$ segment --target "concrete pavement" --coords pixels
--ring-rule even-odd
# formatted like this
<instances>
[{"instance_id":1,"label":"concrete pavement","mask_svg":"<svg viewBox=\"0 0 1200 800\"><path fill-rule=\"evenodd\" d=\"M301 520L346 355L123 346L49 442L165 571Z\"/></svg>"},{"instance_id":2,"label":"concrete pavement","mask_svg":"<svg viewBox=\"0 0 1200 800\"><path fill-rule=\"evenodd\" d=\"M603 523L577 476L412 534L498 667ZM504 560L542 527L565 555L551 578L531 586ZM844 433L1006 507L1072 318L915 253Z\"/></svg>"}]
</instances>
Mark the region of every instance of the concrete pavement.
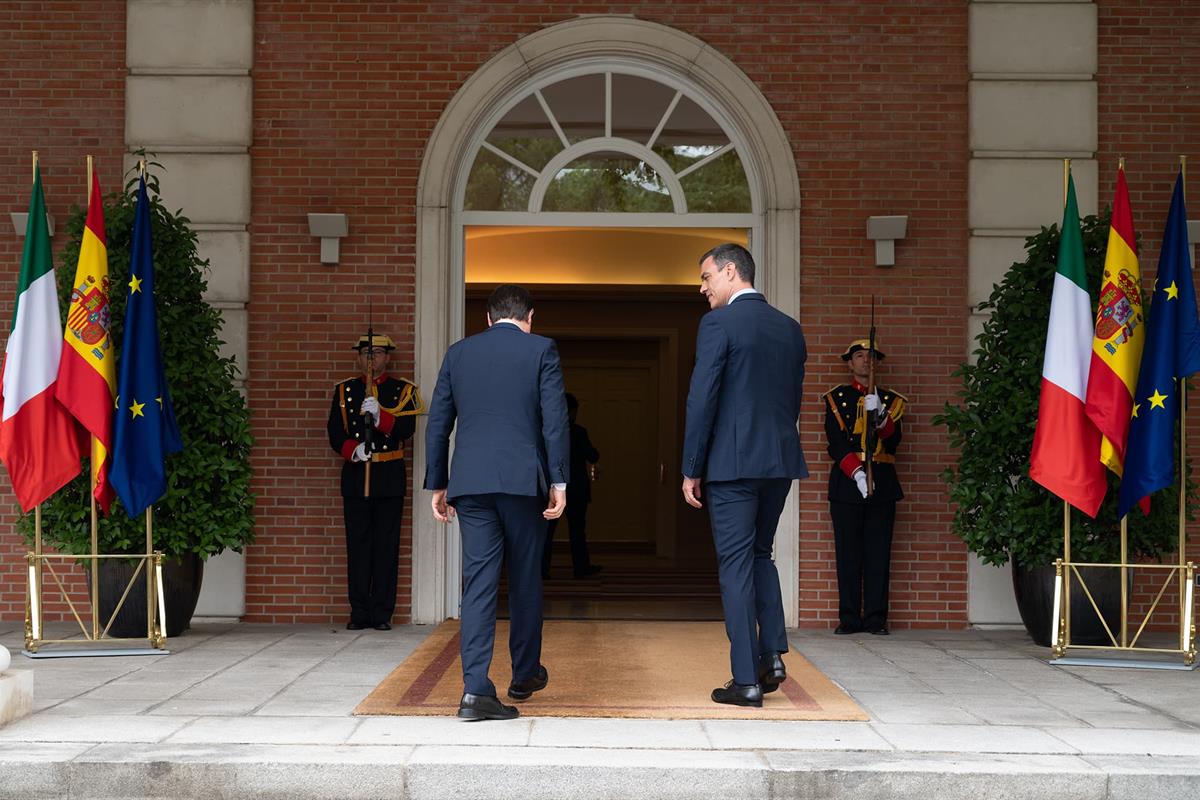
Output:
<instances>
[{"instance_id":1,"label":"concrete pavement","mask_svg":"<svg viewBox=\"0 0 1200 800\"><path fill-rule=\"evenodd\" d=\"M888 638L796 631L791 644L851 694L873 718L866 723L522 718L513 722L469 724L447 717L353 717L351 711L432 629L419 626L351 633L334 627L202 623L170 643L171 655L30 660L15 654L13 667L35 672L35 713L0 729L0 798L56 797L371 798L928 798L1170 798L1200 790L1200 677L1195 672L1055 667L1045 663L1046 652L1017 631L897 632ZM0 622L0 642L16 652L22 647L20 624Z\"/></svg>"}]
</instances>

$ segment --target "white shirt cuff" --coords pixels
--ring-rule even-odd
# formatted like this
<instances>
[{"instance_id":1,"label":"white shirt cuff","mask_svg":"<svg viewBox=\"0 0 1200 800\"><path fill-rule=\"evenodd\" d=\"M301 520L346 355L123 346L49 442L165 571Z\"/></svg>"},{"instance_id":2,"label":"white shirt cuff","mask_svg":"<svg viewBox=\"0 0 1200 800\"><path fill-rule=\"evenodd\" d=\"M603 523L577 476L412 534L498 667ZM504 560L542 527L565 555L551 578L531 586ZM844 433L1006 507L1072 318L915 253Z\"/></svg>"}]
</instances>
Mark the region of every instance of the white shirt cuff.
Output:
<instances>
[{"instance_id":1,"label":"white shirt cuff","mask_svg":"<svg viewBox=\"0 0 1200 800\"><path fill-rule=\"evenodd\" d=\"M552 489L561 491L565 491L567 484L565 483L553 483L551 485Z\"/></svg>"}]
</instances>

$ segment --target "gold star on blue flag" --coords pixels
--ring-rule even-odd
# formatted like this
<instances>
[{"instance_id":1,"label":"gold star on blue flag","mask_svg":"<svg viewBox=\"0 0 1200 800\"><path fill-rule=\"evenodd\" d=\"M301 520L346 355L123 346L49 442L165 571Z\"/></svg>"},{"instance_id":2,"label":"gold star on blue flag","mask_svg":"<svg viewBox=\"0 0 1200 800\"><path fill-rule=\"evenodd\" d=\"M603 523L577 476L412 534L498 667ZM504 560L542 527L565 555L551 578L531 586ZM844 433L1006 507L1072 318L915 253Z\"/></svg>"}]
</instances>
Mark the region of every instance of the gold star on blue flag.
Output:
<instances>
[{"instance_id":1,"label":"gold star on blue flag","mask_svg":"<svg viewBox=\"0 0 1200 800\"><path fill-rule=\"evenodd\" d=\"M120 363L113 452L109 479L130 517L137 517L166 493L165 456L183 448L170 400L162 360L154 292L151 219L144 176L140 179L131 242L130 278ZM158 403L138 402L138 397L160 399Z\"/></svg>"},{"instance_id":2,"label":"gold star on blue flag","mask_svg":"<svg viewBox=\"0 0 1200 800\"><path fill-rule=\"evenodd\" d=\"M1124 516L1136 503L1148 514L1150 496L1154 491L1171 486L1175 479L1176 432L1180 413L1177 380L1200 371L1200 322L1191 271L1182 177L1181 173L1175 185L1158 265L1156 289L1148 315L1147 337L1141 362L1135 398L1151 405L1140 414L1135 411L1129 430L1126 456L1118 503L1118 516ZM1158 387L1169 387L1165 395Z\"/></svg>"}]
</instances>

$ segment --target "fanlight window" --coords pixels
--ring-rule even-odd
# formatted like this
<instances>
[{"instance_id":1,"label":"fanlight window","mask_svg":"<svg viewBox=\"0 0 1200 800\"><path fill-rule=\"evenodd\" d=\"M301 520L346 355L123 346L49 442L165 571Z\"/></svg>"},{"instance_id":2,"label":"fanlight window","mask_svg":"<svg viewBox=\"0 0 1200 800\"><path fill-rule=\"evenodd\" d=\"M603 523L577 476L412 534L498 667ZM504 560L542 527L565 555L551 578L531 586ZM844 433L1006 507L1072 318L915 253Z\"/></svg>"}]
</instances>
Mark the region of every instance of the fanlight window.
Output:
<instances>
[{"instance_id":1,"label":"fanlight window","mask_svg":"<svg viewBox=\"0 0 1200 800\"><path fill-rule=\"evenodd\" d=\"M748 183L737 149L716 119L682 91L642 76L609 71L571 77L530 91L490 129L475 157L467 183L463 208L469 211L711 213L747 213L753 211Z\"/></svg>"}]
</instances>

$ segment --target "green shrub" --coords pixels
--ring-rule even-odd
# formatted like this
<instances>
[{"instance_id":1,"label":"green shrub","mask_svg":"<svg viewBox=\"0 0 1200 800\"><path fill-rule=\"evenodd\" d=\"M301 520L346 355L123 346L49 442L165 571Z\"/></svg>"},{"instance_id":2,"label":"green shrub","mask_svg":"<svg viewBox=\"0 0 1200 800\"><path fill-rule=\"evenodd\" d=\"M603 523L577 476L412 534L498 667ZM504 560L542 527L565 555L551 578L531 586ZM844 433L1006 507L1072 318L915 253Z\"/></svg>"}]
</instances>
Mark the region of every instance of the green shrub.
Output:
<instances>
[{"instance_id":1,"label":"green shrub","mask_svg":"<svg viewBox=\"0 0 1200 800\"><path fill-rule=\"evenodd\" d=\"M167 494L153 506L154 547L173 559L191 552L206 558L227 548L238 551L254 540L253 496L250 490L251 470L248 459L252 443L248 409L234 382L239 371L233 359L219 356L220 313L203 300L208 262L198 257L196 236L187 217L169 212L159 199L157 178L147 174L151 205L156 299L165 372L183 443L183 451L166 457ZM137 183L136 176L120 191L103 198L109 272L113 287L111 339L119 365L123 329ZM43 533L46 543L66 553L90 553L90 468L85 457L83 473L43 504ZM100 553L144 552L145 516L131 520L117 497L108 516L101 514L98 528ZM57 271L61 310L65 318L86 220L86 208L75 208L63 227L68 237ZM29 540L33 534L33 516L21 517L19 527Z\"/></svg>"},{"instance_id":2,"label":"green shrub","mask_svg":"<svg viewBox=\"0 0 1200 800\"><path fill-rule=\"evenodd\" d=\"M1028 475L1030 453L1036 425L1042 368L1060 235L1057 224L1026 239L1027 259L1013 265L980 308L991 315L977 339L976 362L960 366L954 374L962 381L959 404L948 404L933 422L947 426L951 444L960 451L956 466L943 472L955 510L953 530L987 564L1002 565L1011 558L1025 566L1048 565L1063 554L1063 501L1036 483ZM1118 480L1109 472L1109 489L1096 520L1072 511L1072 560L1108 564L1119 560L1119 522L1116 516ZM1156 492L1148 518L1136 510L1128 516L1129 555L1152 558L1176 551L1178 538L1178 490ZM1088 282L1093 298L1097 295L1109 229L1109 214L1083 218L1082 227Z\"/></svg>"}]
</instances>

